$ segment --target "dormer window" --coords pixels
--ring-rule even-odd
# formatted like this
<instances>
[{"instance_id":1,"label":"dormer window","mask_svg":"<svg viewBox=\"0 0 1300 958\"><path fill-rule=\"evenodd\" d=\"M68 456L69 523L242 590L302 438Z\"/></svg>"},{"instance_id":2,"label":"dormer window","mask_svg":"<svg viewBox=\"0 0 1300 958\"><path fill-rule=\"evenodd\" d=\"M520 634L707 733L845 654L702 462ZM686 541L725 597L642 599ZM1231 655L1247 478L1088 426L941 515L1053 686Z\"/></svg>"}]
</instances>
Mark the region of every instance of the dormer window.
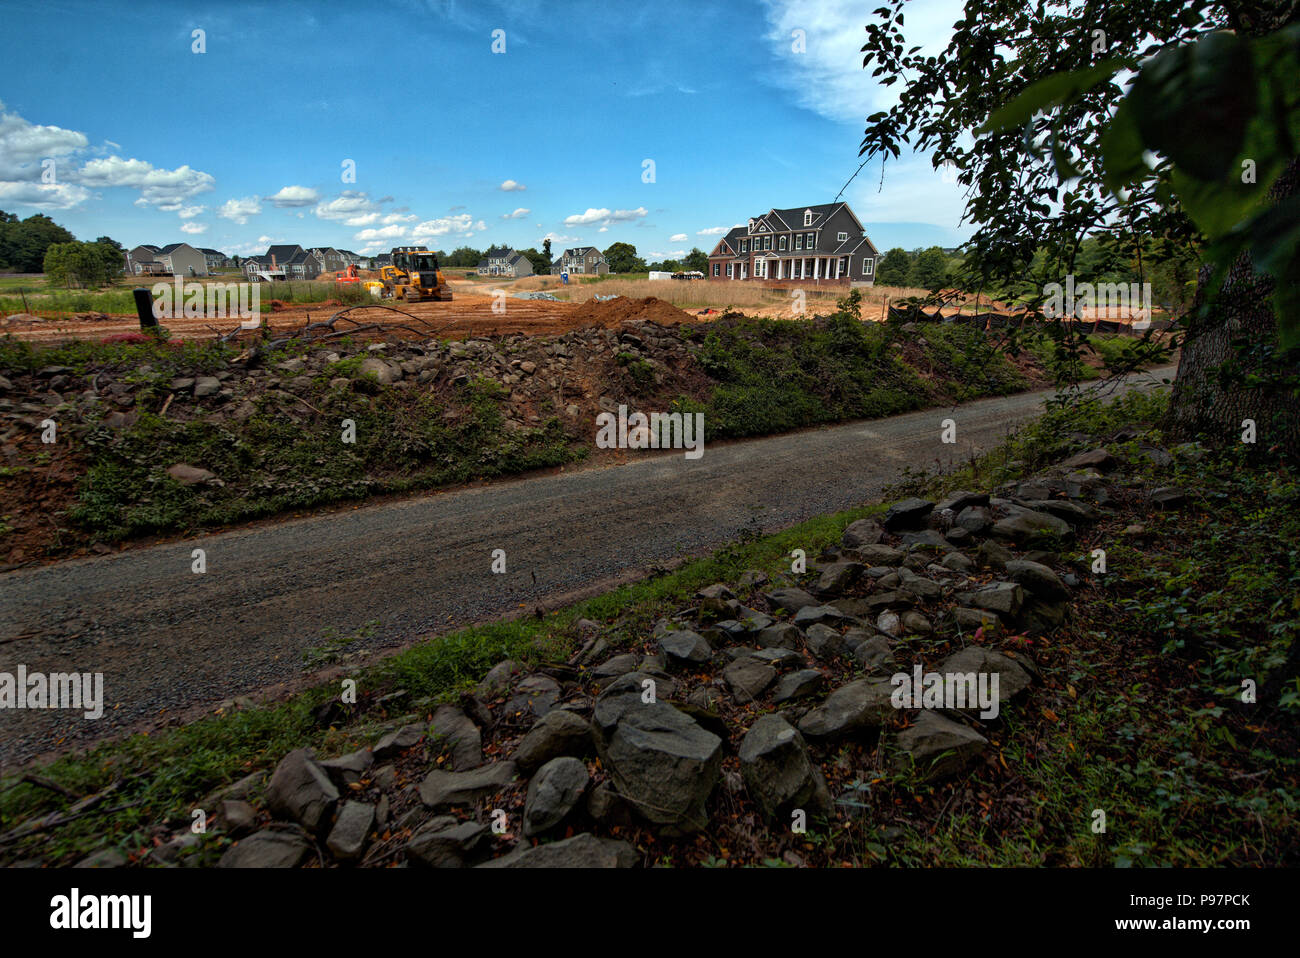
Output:
<instances>
[{"instance_id":1,"label":"dormer window","mask_svg":"<svg viewBox=\"0 0 1300 958\"><path fill-rule=\"evenodd\" d=\"M804 224L802 225L808 226L812 224L813 214L811 210L806 210L804 214Z\"/></svg>"}]
</instances>

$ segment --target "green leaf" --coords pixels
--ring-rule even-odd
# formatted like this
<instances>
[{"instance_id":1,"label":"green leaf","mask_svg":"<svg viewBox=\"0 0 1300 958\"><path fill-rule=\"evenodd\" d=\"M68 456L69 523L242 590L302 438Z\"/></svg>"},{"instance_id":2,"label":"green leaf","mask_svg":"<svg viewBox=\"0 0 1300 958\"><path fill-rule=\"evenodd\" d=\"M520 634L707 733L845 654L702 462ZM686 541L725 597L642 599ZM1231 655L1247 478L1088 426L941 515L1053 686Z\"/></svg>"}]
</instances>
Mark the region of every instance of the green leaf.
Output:
<instances>
[{"instance_id":1,"label":"green leaf","mask_svg":"<svg viewBox=\"0 0 1300 958\"><path fill-rule=\"evenodd\" d=\"M1011 101L993 113L988 120L976 133L987 133L1027 124L1035 114L1051 107L1068 103L1131 64L1126 58L1111 58L1086 69L1052 74L1032 84Z\"/></svg>"},{"instance_id":2,"label":"green leaf","mask_svg":"<svg viewBox=\"0 0 1300 958\"><path fill-rule=\"evenodd\" d=\"M1105 186L1111 193L1118 195L1121 189L1144 176L1149 170L1144 160L1144 150L1130 99L1126 96L1120 103L1114 115L1098 141L1103 166L1102 179Z\"/></svg>"},{"instance_id":3,"label":"green leaf","mask_svg":"<svg viewBox=\"0 0 1300 958\"><path fill-rule=\"evenodd\" d=\"M1174 161L1183 171L1202 180L1215 181L1226 175L1243 148L1247 129L1258 108L1258 90L1250 44L1236 34L1218 30L1193 43L1165 50L1143 65L1128 96L1144 144Z\"/></svg>"}]
</instances>

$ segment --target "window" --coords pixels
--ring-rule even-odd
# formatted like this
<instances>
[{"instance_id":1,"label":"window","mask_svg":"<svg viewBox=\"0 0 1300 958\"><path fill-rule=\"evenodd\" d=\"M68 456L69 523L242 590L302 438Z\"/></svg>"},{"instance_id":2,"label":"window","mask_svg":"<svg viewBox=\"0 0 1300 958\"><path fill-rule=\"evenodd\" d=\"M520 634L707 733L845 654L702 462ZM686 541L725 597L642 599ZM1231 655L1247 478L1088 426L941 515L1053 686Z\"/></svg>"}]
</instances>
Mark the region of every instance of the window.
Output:
<instances>
[{"instance_id":1,"label":"window","mask_svg":"<svg viewBox=\"0 0 1300 958\"><path fill-rule=\"evenodd\" d=\"M806 226L811 225L813 216L812 212L810 210L806 210L804 216L804 225Z\"/></svg>"},{"instance_id":2,"label":"window","mask_svg":"<svg viewBox=\"0 0 1300 958\"><path fill-rule=\"evenodd\" d=\"M794 238L794 249L799 250L803 250L803 234L797 234Z\"/></svg>"},{"instance_id":3,"label":"window","mask_svg":"<svg viewBox=\"0 0 1300 958\"><path fill-rule=\"evenodd\" d=\"M806 248L812 251L815 247L815 233L806 233Z\"/></svg>"},{"instance_id":4,"label":"window","mask_svg":"<svg viewBox=\"0 0 1300 958\"><path fill-rule=\"evenodd\" d=\"M714 263L712 270L712 274L714 277L718 277L720 273L720 264Z\"/></svg>"},{"instance_id":5,"label":"window","mask_svg":"<svg viewBox=\"0 0 1300 958\"><path fill-rule=\"evenodd\" d=\"M867 276L873 275L874 269L874 260L871 258L864 258L863 263L863 274Z\"/></svg>"},{"instance_id":6,"label":"window","mask_svg":"<svg viewBox=\"0 0 1300 958\"><path fill-rule=\"evenodd\" d=\"M748 251L748 240L743 238L740 242L740 252L744 253Z\"/></svg>"},{"instance_id":7,"label":"window","mask_svg":"<svg viewBox=\"0 0 1300 958\"><path fill-rule=\"evenodd\" d=\"M837 235L837 242L841 243L846 241L848 237L847 232L838 232Z\"/></svg>"},{"instance_id":8,"label":"window","mask_svg":"<svg viewBox=\"0 0 1300 958\"><path fill-rule=\"evenodd\" d=\"M772 250L772 238L769 234L765 239L764 250Z\"/></svg>"},{"instance_id":9,"label":"window","mask_svg":"<svg viewBox=\"0 0 1300 958\"><path fill-rule=\"evenodd\" d=\"M733 278L733 264L727 264L727 274L728 278Z\"/></svg>"},{"instance_id":10,"label":"window","mask_svg":"<svg viewBox=\"0 0 1300 958\"><path fill-rule=\"evenodd\" d=\"M785 235L781 235L779 239L779 250L785 251L787 247L787 239Z\"/></svg>"}]
</instances>

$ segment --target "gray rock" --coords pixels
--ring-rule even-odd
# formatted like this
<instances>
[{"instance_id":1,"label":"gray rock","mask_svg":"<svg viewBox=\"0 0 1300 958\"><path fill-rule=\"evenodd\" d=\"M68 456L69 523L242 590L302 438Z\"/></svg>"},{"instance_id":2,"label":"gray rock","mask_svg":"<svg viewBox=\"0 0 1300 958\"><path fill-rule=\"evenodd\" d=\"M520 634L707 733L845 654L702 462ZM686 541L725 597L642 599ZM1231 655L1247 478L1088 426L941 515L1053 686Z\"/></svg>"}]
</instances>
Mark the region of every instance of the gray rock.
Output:
<instances>
[{"instance_id":1,"label":"gray rock","mask_svg":"<svg viewBox=\"0 0 1300 958\"><path fill-rule=\"evenodd\" d=\"M642 701L637 672L619 679L598 698L592 715L596 749L618 792L649 821L690 832L708 824L704 805L718 777L721 763L721 739L660 698L651 703Z\"/></svg>"},{"instance_id":2,"label":"gray rock","mask_svg":"<svg viewBox=\"0 0 1300 958\"><path fill-rule=\"evenodd\" d=\"M218 806L218 815L225 833L233 838L238 838L250 833L255 830L258 820L258 816L254 807L246 801L235 799L228 799L220 802Z\"/></svg>"},{"instance_id":3,"label":"gray rock","mask_svg":"<svg viewBox=\"0 0 1300 958\"><path fill-rule=\"evenodd\" d=\"M196 378L193 389L193 396L196 398L202 398L216 394L221 388L221 382L217 378L209 376L202 376Z\"/></svg>"},{"instance_id":4,"label":"gray rock","mask_svg":"<svg viewBox=\"0 0 1300 958\"><path fill-rule=\"evenodd\" d=\"M929 635L933 630L933 625L927 617L920 613L910 609L901 615L901 623L903 627L903 635Z\"/></svg>"},{"instance_id":5,"label":"gray rock","mask_svg":"<svg viewBox=\"0 0 1300 958\"><path fill-rule=\"evenodd\" d=\"M472 804L478 799L499 792L515 778L516 770L514 762L504 761L489 764L470 771L452 772L437 769L430 771L419 787L420 798L425 805L436 810L448 808L452 806Z\"/></svg>"},{"instance_id":6,"label":"gray rock","mask_svg":"<svg viewBox=\"0 0 1300 958\"><path fill-rule=\"evenodd\" d=\"M208 470L196 467L183 463L175 463L166 470L167 474L182 484L187 486L211 482L216 479L215 474Z\"/></svg>"},{"instance_id":7,"label":"gray rock","mask_svg":"<svg viewBox=\"0 0 1300 958\"><path fill-rule=\"evenodd\" d=\"M853 653L855 659L865 668L869 671L893 672L897 670L897 664L888 640L882 636L875 636L859 644Z\"/></svg>"},{"instance_id":8,"label":"gray rock","mask_svg":"<svg viewBox=\"0 0 1300 958\"><path fill-rule=\"evenodd\" d=\"M1072 534L1072 529L1068 522L1053 515L1019 507L1017 511L994 523L990 534L1001 538L1023 543L1054 538L1068 539Z\"/></svg>"},{"instance_id":9,"label":"gray rock","mask_svg":"<svg viewBox=\"0 0 1300 958\"><path fill-rule=\"evenodd\" d=\"M521 667L513 660L507 659L498 663L486 674L477 687L477 694L484 699L491 699L506 691L514 679L520 673Z\"/></svg>"},{"instance_id":10,"label":"gray rock","mask_svg":"<svg viewBox=\"0 0 1300 958\"><path fill-rule=\"evenodd\" d=\"M1149 500L1154 507L1159 510L1174 510L1183 508L1187 502L1187 496L1184 491L1175 487L1166 486L1155 489L1150 493Z\"/></svg>"},{"instance_id":11,"label":"gray rock","mask_svg":"<svg viewBox=\"0 0 1300 958\"><path fill-rule=\"evenodd\" d=\"M963 605L989 610L1004 616L1013 617L1018 613L1024 600L1024 592L1019 584L1005 582L994 582L973 591L961 594L958 598Z\"/></svg>"},{"instance_id":12,"label":"gray rock","mask_svg":"<svg viewBox=\"0 0 1300 958\"><path fill-rule=\"evenodd\" d=\"M635 821L635 814L631 805L607 782L603 782L587 792L586 811L592 820L608 826L630 827Z\"/></svg>"},{"instance_id":13,"label":"gray rock","mask_svg":"<svg viewBox=\"0 0 1300 958\"><path fill-rule=\"evenodd\" d=\"M934 511L939 512L949 511L955 515L959 515L965 508L987 506L989 501L989 495L985 493L978 493L966 491L955 491L942 501L936 505Z\"/></svg>"},{"instance_id":14,"label":"gray rock","mask_svg":"<svg viewBox=\"0 0 1300 958\"><path fill-rule=\"evenodd\" d=\"M505 856L485 863L480 868L631 868L637 863L637 855L634 848L627 842L599 838L589 833L583 833L566 840L519 849Z\"/></svg>"},{"instance_id":15,"label":"gray rock","mask_svg":"<svg viewBox=\"0 0 1300 958\"><path fill-rule=\"evenodd\" d=\"M550 760L538 770L528 787L523 814L523 835L530 837L544 833L557 826L567 818L577 806L589 782L589 775L585 764L577 758L565 756Z\"/></svg>"},{"instance_id":16,"label":"gray rock","mask_svg":"<svg viewBox=\"0 0 1300 958\"><path fill-rule=\"evenodd\" d=\"M584 756L592 747L590 725L584 718L566 709L556 709L544 715L522 739L512 758L522 773L529 774L553 759L563 756Z\"/></svg>"},{"instance_id":17,"label":"gray rock","mask_svg":"<svg viewBox=\"0 0 1300 958\"><path fill-rule=\"evenodd\" d=\"M749 650L749 657L779 668L803 662L803 656L795 650L777 647L753 650Z\"/></svg>"},{"instance_id":18,"label":"gray rock","mask_svg":"<svg viewBox=\"0 0 1300 958\"><path fill-rule=\"evenodd\" d=\"M297 868L312 853L312 848L306 837L295 831L267 828L237 842L222 855L217 866L223 868Z\"/></svg>"},{"instance_id":19,"label":"gray rock","mask_svg":"<svg viewBox=\"0 0 1300 958\"><path fill-rule=\"evenodd\" d=\"M311 831L315 831L328 823L329 816L339 798L339 793L327 774L314 759L312 751L306 749L297 749L287 754L277 766L267 786L266 801L273 814L295 821Z\"/></svg>"},{"instance_id":20,"label":"gray rock","mask_svg":"<svg viewBox=\"0 0 1300 958\"><path fill-rule=\"evenodd\" d=\"M409 839L405 848L408 859L415 864L432 868L460 868L485 856L488 850L488 830L486 826L472 821L457 823L451 816L441 816L422 825Z\"/></svg>"},{"instance_id":21,"label":"gray rock","mask_svg":"<svg viewBox=\"0 0 1300 958\"><path fill-rule=\"evenodd\" d=\"M823 814L830 812L831 802L824 780L809 758L807 747L801 735L781 715L769 714L760 717L745 734L738 748L741 774L747 790L768 822L776 825L788 823L788 816L796 809Z\"/></svg>"},{"instance_id":22,"label":"gray rock","mask_svg":"<svg viewBox=\"0 0 1300 958\"><path fill-rule=\"evenodd\" d=\"M429 737L442 749L450 751L454 771L465 771L482 765L481 733L478 727L461 709L445 703L436 710L428 728Z\"/></svg>"},{"instance_id":23,"label":"gray rock","mask_svg":"<svg viewBox=\"0 0 1300 958\"><path fill-rule=\"evenodd\" d=\"M800 608L795 614L793 621L795 626L804 629L814 624L837 624L844 621L848 616L833 605L815 605Z\"/></svg>"},{"instance_id":24,"label":"gray rock","mask_svg":"<svg viewBox=\"0 0 1300 958\"><path fill-rule=\"evenodd\" d=\"M934 502L918 498L909 498L891 504L887 510L882 523L884 530L892 532L907 529L921 528L934 507Z\"/></svg>"},{"instance_id":25,"label":"gray rock","mask_svg":"<svg viewBox=\"0 0 1300 958\"><path fill-rule=\"evenodd\" d=\"M858 520L850 524L846 529L842 537L843 546L850 548L856 548L879 543L885 531L877 518L872 517Z\"/></svg>"},{"instance_id":26,"label":"gray rock","mask_svg":"<svg viewBox=\"0 0 1300 958\"><path fill-rule=\"evenodd\" d=\"M375 821L375 807L368 803L353 801L345 801L326 842L327 846L337 859L344 861L353 861L360 857L364 850Z\"/></svg>"},{"instance_id":27,"label":"gray rock","mask_svg":"<svg viewBox=\"0 0 1300 958\"><path fill-rule=\"evenodd\" d=\"M1054 571L1041 563L1025 560L1013 560L1006 563L1005 569L1010 578L1021 585L1030 595L1050 600L1063 600L1069 598L1070 592Z\"/></svg>"},{"instance_id":28,"label":"gray rock","mask_svg":"<svg viewBox=\"0 0 1300 958\"><path fill-rule=\"evenodd\" d=\"M805 607L819 605L819 601L806 591L796 588L782 588L766 593L765 597L770 604L791 613L796 613Z\"/></svg>"},{"instance_id":29,"label":"gray rock","mask_svg":"<svg viewBox=\"0 0 1300 958\"><path fill-rule=\"evenodd\" d=\"M835 629L821 623L817 623L808 627L806 634L806 644L813 655L820 659L825 660L844 653L847 647L843 636Z\"/></svg>"},{"instance_id":30,"label":"gray rock","mask_svg":"<svg viewBox=\"0 0 1300 958\"><path fill-rule=\"evenodd\" d=\"M833 692L822 705L809 711L799 720L798 728L806 737L827 738L851 734L883 725L895 712L891 699L893 687L888 680L861 679L846 684Z\"/></svg>"},{"instance_id":31,"label":"gray rock","mask_svg":"<svg viewBox=\"0 0 1300 958\"><path fill-rule=\"evenodd\" d=\"M422 725L410 724L389 732L382 736L373 749L373 759L383 760L415 746L423 739L426 730Z\"/></svg>"},{"instance_id":32,"label":"gray rock","mask_svg":"<svg viewBox=\"0 0 1300 958\"><path fill-rule=\"evenodd\" d=\"M659 647L673 665L697 664L706 662L712 657L712 649L706 639L697 633L689 630L669 631L659 639Z\"/></svg>"},{"instance_id":33,"label":"gray rock","mask_svg":"<svg viewBox=\"0 0 1300 958\"><path fill-rule=\"evenodd\" d=\"M895 763L902 770L914 769L925 781L936 781L953 776L972 764L988 746L987 739L975 731L944 716L928 710L922 710L914 724L895 735L892 740L897 751Z\"/></svg>"},{"instance_id":34,"label":"gray rock","mask_svg":"<svg viewBox=\"0 0 1300 958\"><path fill-rule=\"evenodd\" d=\"M723 677L737 702L744 704L754 701L776 680L778 674L775 669L752 657L745 657L731 663L723 671Z\"/></svg>"},{"instance_id":35,"label":"gray rock","mask_svg":"<svg viewBox=\"0 0 1300 958\"><path fill-rule=\"evenodd\" d=\"M973 632L982 627L987 632L1000 631L1003 626L1002 619L995 613L987 610L958 606L950 610L950 618L953 624L960 630L964 632Z\"/></svg>"},{"instance_id":36,"label":"gray rock","mask_svg":"<svg viewBox=\"0 0 1300 958\"><path fill-rule=\"evenodd\" d=\"M812 669L805 669L786 674L778 680L773 692L773 703L777 704L815 694L823 688L825 683L825 677L820 671Z\"/></svg>"},{"instance_id":37,"label":"gray rock","mask_svg":"<svg viewBox=\"0 0 1300 958\"><path fill-rule=\"evenodd\" d=\"M860 562L852 561L834 562L823 568L822 573L814 588L816 592L822 595L838 595L855 585L867 567Z\"/></svg>"},{"instance_id":38,"label":"gray rock","mask_svg":"<svg viewBox=\"0 0 1300 958\"><path fill-rule=\"evenodd\" d=\"M514 694L503 706L501 716L504 721L530 720L541 717L553 709L558 702L561 690L558 682L549 676L537 674L527 676L516 684Z\"/></svg>"},{"instance_id":39,"label":"gray rock","mask_svg":"<svg viewBox=\"0 0 1300 958\"><path fill-rule=\"evenodd\" d=\"M371 749L363 748L350 754L322 761L319 764L339 787L344 787L359 782L363 774L374 764L374 755Z\"/></svg>"},{"instance_id":40,"label":"gray rock","mask_svg":"<svg viewBox=\"0 0 1300 958\"><path fill-rule=\"evenodd\" d=\"M1059 463L1060 467L1069 470L1073 469L1092 468L1104 471L1115 465L1115 460L1109 451L1104 448L1099 448L1079 453L1066 459Z\"/></svg>"},{"instance_id":41,"label":"gray rock","mask_svg":"<svg viewBox=\"0 0 1300 958\"><path fill-rule=\"evenodd\" d=\"M1031 677L1027 670L1007 655L981 646L969 646L944 659L934 670L943 674L957 673L998 674L999 702L1006 702L1026 689L1031 683Z\"/></svg>"},{"instance_id":42,"label":"gray rock","mask_svg":"<svg viewBox=\"0 0 1300 958\"><path fill-rule=\"evenodd\" d=\"M977 556L980 564L995 570L1003 570L1007 562L1012 561L1014 557L1010 551L992 539L981 543L977 552Z\"/></svg>"},{"instance_id":43,"label":"gray rock","mask_svg":"<svg viewBox=\"0 0 1300 958\"><path fill-rule=\"evenodd\" d=\"M941 561L942 568L957 572L969 572L975 568L975 562L961 552L950 552Z\"/></svg>"},{"instance_id":44,"label":"gray rock","mask_svg":"<svg viewBox=\"0 0 1300 958\"><path fill-rule=\"evenodd\" d=\"M757 634L756 641L759 646L766 648L772 648L797 649L799 641L802 637L802 633L794 624L785 623L783 624L775 624L762 630Z\"/></svg>"},{"instance_id":45,"label":"gray rock","mask_svg":"<svg viewBox=\"0 0 1300 958\"><path fill-rule=\"evenodd\" d=\"M117 868L126 866L128 862L127 855L117 848L101 848L90 854L75 864L73 868Z\"/></svg>"},{"instance_id":46,"label":"gray rock","mask_svg":"<svg viewBox=\"0 0 1300 958\"><path fill-rule=\"evenodd\" d=\"M359 374L363 377L372 377L382 385L389 385L401 379L403 375L400 366L385 361L377 356L367 356L362 362L359 368Z\"/></svg>"},{"instance_id":47,"label":"gray rock","mask_svg":"<svg viewBox=\"0 0 1300 958\"><path fill-rule=\"evenodd\" d=\"M854 555L861 561L869 566L878 567L893 567L902 561L904 554L901 550L887 545L879 544L863 546L853 550Z\"/></svg>"}]
</instances>

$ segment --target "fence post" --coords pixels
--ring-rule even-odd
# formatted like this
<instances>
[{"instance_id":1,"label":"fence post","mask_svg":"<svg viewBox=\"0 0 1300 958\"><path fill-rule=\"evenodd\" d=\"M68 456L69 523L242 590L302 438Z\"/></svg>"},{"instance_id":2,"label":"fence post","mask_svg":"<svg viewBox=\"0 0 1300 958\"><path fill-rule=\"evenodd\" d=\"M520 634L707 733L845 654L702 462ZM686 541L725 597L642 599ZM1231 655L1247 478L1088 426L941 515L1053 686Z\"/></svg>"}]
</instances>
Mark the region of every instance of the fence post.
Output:
<instances>
[{"instance_id":1,"label":"fence post","mask_svg":"<svg viewBox=\"0 0 1300 958\"><path fill-rule=\"evenodd\" d=\"M157 327L157 319L154 314L152 293L150 289L143 287L135 287L133 292L139 323L142 330L147 330Z\"/></svg>"}]
</instances>

